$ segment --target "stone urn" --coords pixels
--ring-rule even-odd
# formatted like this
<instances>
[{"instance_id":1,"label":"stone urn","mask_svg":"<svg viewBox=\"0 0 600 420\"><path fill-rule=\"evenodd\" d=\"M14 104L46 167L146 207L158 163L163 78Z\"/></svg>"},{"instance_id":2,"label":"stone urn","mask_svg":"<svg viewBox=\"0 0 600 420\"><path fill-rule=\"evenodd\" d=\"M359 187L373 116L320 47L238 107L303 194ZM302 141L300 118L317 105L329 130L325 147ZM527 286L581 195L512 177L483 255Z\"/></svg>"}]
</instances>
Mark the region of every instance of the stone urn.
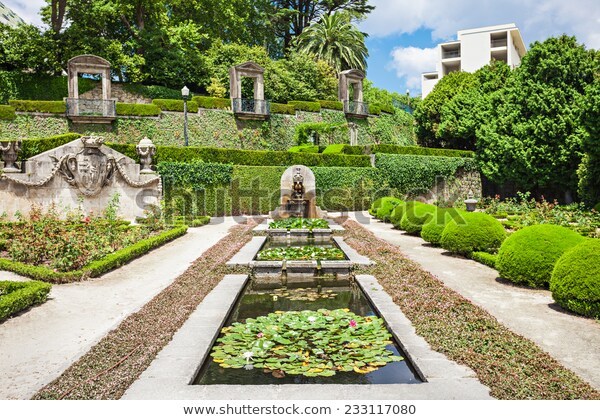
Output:
<instances>
[{"instance_id":1,"label":"stone urn","mask_svg":"<svg viewBox=\"0 0 600 420\"><path fill-rule=\"evenodd\" d=\"M4 163L4 172L9 173L15 173L20 172L19 168L16 164L18 153L21 149L22 143L21 141L17 141L13 142L0 142L0 151L2 155L2 159Z\"/></svg>"},{"instance_id":2,"label":"stone urn","mask_svg":"<svg viewBox=\"0 0 600 420\"><path fill-rule=\"evenodd\" d=\"M141 169L141 173L155 173L151 168L153 156L156 154L156 147L151 140L146 137L144 137L136 147L137 154L140 158Z\"/></svg>"}]
</instances>

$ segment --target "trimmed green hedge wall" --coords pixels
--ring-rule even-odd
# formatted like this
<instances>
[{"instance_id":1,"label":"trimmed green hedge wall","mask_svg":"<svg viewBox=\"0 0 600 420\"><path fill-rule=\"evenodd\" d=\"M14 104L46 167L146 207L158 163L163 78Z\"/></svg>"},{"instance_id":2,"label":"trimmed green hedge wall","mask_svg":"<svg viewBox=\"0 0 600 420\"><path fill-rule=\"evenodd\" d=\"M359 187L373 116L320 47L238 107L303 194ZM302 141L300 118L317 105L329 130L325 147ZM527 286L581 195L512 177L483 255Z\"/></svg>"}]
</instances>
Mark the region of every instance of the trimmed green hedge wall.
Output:
<instances>
[{"instance_id":1,"label":"trimmed green hedge wall","mask_svg":"<svg viewBox=\"0 0 600 420\"><path fill-rule=\"evenodd\" d=\"M276 114L287 114L294 115L295 113L295 108L293 105L276 103L271 103L270 106L270 112Z\"/></svg>"},{"instance_id":2,"label":"trimmed green hedge wall","mask_svg":"<svg viewBox=\"0 0 600 420\"><path fill-rule=\"evenodd\" d=\"M320 151L320 146L316 145L312 145L306 144L304 145L294 146L288 149L288 152L295 153L319 153Z\"/></svg>"},{"instance_id":3,"label":"trimmed green hedge wall","mask_svg":"<svg viewBox=\"0 0 600 420\"><path fill-rule=\"evenodd\" d=\"M199 108L212 109L231 109L231 100L224 98L209 97L199 96L195 96L193 99L198 105Z\"/></svg>"},{"instance_id":4,"label":"trimmed green hedge wall","mask_svg":"<svg viewBox=\"0 0 600 420\"><path fill-rule=\"evenodd\" d=\"M65 134L43 138L32 138L23 141L21 152L19 154L19 159L27 159L36 155L63 145L81 137L81 135L77 133L69 133Z\"/></svg>"},{"instance_id":5,"label":"trimmed green hedge wall","mask_svg":"<svg viewBox=\"0 0 600 420\"><path fill-rule=\"evenodd\" d=\"M0 105L0 119L3 120L13 120L16 118L15 109L14 107L7 105Z\"/></svg>"},{"instance_id":6,"label":"trimmed green hedge wall","mask_svg":"<svg viewBox=\"0 0 600 420\"><path fill-rule=\"evenodd\" d=\"M561 306L581 315L600 319L600 239L586 239L585 241L565 252L556 263L550 281L550 290L555 301Z\"/></svg>"},{"instance_id":7,"label":"trimmed green hedge wall","mask_svg":"<svg viewBox=\"0 0 600 420\"><path fill-rule=\"evenodd\" d=\"M33 305L45 302L52 286L49 284L37 281L20 282L8 281L0 281L0 322L4 320L12 315Z\"/></svg>"},{"instance_id":8,"label":"trimmed green hedge wall","mask_svg":"<svg viewBox=\"0 0 600 420\"><path fill-rule=\"evenodd\" d=\"M49 101L61 101L68 96L68 83L67 76L53 76L15 71L4 71L0 70L0 103L6 103L10 99L19 99ZM98 82L85 78L80 77L78 83L78 89L80 95L94 88Z\"/></svg>"},{"instance_id":9,"label":"trimmed green hedge wall","mask_svg":"<svg viewBox=\"0 0 600 420\"><path fill-rule=\"evenodd\" d=\"M184 112L184 101L181 99L153 99L152 103L164 111L180 112ZM198 113L198 103L190 99L187 103L188 112L193 113Z\"/></svg>"},{"instance_id":10,"label":"trimmed green hedge wall","mask_svg":"<svg viewBox=\"0 0 600 420\"><path fill-rule=\"evenodd\" d=\"M131 83L118 83L125 91L146 97L152 99L182 99L181 90L168 88L163 86L159 86L153 85L147 86L139 84Z\"/></svg>"},{"instance_id":11,"label":"trimmed green hedge wall","mask_svg":"<svg viewBox=\"0 0 600 420\"><path fill-rule=\"evenodd\" d=\"M474 152L461 150L447 149L429 148L414 146L401 146L390 144L376 144L370 146L371 150L371 153L375 154L379 153L388 154L424 155L429 156L459 157L468 157L466 158L474 157Z\"/></svg>"},{"instance_id":12,"label":"trimmed green hedge wall","mask_svg":"<svg viewBox=\"0 0 600 420\"><path fill-rule=\"evenodd\" d=\"M321 105L319 102L299 101L288 101L288 105L290 105L294 107L296 111L316 112L320 112L321 110Z\"/></svg>"},{"instance_id":13,"label":"trimmed green hedge wall","mask_svg":"<svg viewBox=\"0 0 600 420\"><path fill-rule=\"evenodd\" d=\"M184 148L180 147L158 146L154 162L190 162L200 160L206 162L224 163L237 165L256 166L288 166L298 164L309 166L332 166L355 167L366 167L371 166L369 156L329 155L310 153L301 153L269 151L230 149L203 147L190 147ZM132 158L137 159L134 145L108 144L108 146Z\"/></svg>"},{"instance_id":14,"label":"trimmed green hedge wall","mask_svg":"<svg viewBox=\"0 0 600 420\"><path fill-rule=\"evenodd\" d=\"M428 192L436 183L439 177L448 179L453 177L459 169L469 170L477 170L477 167L473 159L465 158L455 158L432 156L376 154L376 166L381 172L382 180L386 182L390 187L404 194L412 194L414 195Z\"/></svg>"},{"instance_id":15,"label":"trimmed green hedge wall","mask_svg":"<svg viewBox=\"0 0 600 420\"><path fill-rule=\"evenodd\" d=\"M25 100L9 100L9 104L14 107L16 111L23 112L34 112L47 113L62 114L66 113L66 103L63 101L47 101Z\"/></svg>"},{"instance_id":16,"label":"trimmed green hedge wall","mask_svg":"<svg viewBox=\"0 0 600 420\"><path fill-rule=\"evenodd\" d=\"M118 102L116 105L116 109L117 115L134 116L159 116L161 113L161 109L154 104L142 104L122 103Z\"/></svg>"},{"instance_id":17,"label":"trimmed green hedge wall","mask_svg":"<svg viewBox=\"0 0 600 420\"><path fill-rule=\"evenodd\" d=\"M340 101L336 101L320 100L318 101L322 109L329 109L334 110L343 111L343 103Z\"/></svg>"}]
</instances>

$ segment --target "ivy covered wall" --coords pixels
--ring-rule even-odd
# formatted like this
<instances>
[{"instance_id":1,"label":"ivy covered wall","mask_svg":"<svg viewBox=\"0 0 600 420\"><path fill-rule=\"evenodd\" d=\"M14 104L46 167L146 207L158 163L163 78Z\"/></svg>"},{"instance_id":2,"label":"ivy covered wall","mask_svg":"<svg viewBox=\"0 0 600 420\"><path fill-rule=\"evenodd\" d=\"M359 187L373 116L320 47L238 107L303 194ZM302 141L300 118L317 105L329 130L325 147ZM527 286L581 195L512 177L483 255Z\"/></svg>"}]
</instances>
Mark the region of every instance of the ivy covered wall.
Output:
<instances>
[{"instance_id":1,"label":"ivy covered wall","mask_svg":"<svg viewBox=\"0 0 600 420\"><path fill-rule=\"evenodd\" d=\"M302 122L324 122L342 124L348 122L343 112L331 110L323 110L319 113L297 111L296 115L272 114L268 121L245 121L236 119L230 111L201 109L199 113L188 114L188 126L189 144L193 146L205 146L252 149L286 150L295 145L295 127ZM182 113L174 112L163 112L160 117L150 118L119 118L111 125L75 125L61 115L51 117L19 114L15 120L0 120L0 139L12 139L36 137L45 137L72 132L84 134L95 134L104 136L107 142L116 143L137 143L144 137L149 137L156 145L184 145L184 118ZM362 120L352 120L358 125L358 143L362 145L378 143L387 144L410 145L415 144L412 116L402 111L398 111L393 115L387 114ZM349 130L345 126L332 134L321 138L321 144L340 143L349 143Z\"/></svg>"}]
</instances>

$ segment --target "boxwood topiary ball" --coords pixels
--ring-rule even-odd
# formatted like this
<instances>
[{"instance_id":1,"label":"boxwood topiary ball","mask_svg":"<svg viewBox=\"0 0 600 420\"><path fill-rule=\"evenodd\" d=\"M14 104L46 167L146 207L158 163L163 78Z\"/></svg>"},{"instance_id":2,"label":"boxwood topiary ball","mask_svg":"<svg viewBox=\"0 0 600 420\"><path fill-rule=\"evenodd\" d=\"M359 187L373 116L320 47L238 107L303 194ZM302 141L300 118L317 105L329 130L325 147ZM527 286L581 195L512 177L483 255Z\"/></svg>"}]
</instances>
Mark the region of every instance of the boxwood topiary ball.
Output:
<instances>
[{"instance_id":1,"label":"boxwood topiary ball","mask_svg":"<svg viewBox=\"0 0 600 420\"><path fill-rule=\"evenodd\" d=\"M525 284L532 287L547 287L555 264L564 252L585 240L583 236L565 227L547 224L526 227L514 233L504 241L499 251L496 266L501 277L519 284Z\"/></svg>"},{"instance_id":2,"label":"boxwood topiary ball","mask_svg":"<svg viewBox=\"0 0 600 420\"><path fill-rule=\"evenodd\" d=\"M464 212L454 208L441 208L437 207L433 216L427 223L423 225L421 232L421 238L434 245L439 245L441 240L442 233L446 226L451 220L461 218Z\"/></svg>"},{"instance_id":3,"label":"boxwood topiary ball","mask_svg":"<svg viewBox=\"0 0 600 420\"><path fill-rule=\"evenodd\" d=\"M394 227L399 229L400 227L401 220L404 214L406 206L406 205L405 201L395 207L392 212L389 218L390 222L394 225Z\"/></svg>"},{"instance_id":4,"label":"boxwood topiary ball","mask_svg":"<svg viewBox=\"0 0 600 420\"><path fill-rule=\"evenodd\" d=\"M437 207L431 204L414 201L411 202L407 202L405 208L400 224L400 228L410 234L420 234L423 225L431 219Z\"/></svg>"},{"instance_id":5,"label":"boxwood topiary ball","mask_svg":"<svg viewBox=\"0 0 600 420\"><path fill-rule=\"evenodd\" d=\"M369 213L373 216L375 217L377 212L377 209L381 206L382 198L383 197L376 199L372 204L369 210Z\"/></svg>"},{"instance_id":6,"label":"boxwood topiary ball","mask_svg":"<svg viewBox=\"0 0 600 420\"><path fill-rule=\"evenodd\" d=\"M403 201L394 197L383 197L381 203L381 204L377 211L376 217L381 220L385 222L389 222L391 214L394 208L398 205L404 203Z\"/></svg>"},{"instance_id":7,"label":"boxwood topiary ball","mask_svg":"<svg viewBox=\"0 0 600 420\"><path fill-rule=\"evenodd\" d=\"M501 223L488 214L475 212L476 213L464 213L461 219L451 221L447 224L442 233L441 242L442 247L447 250L456 253L467 255L475 251L484 251L489 252L498 249L506 237L506 233Z\"/></svg>"},{"instance_id":8,"label":"boxwood topiary ball","mask_svg":"<svg viewBox=\"0 0 600 420\"><path fill-rule=\"evenodd\" d=\"M556 263L550 281L550 288L553 298L559 305L576 313L586 316L600 318L600 239L586 239L578 245L565 252Z\"/></svg>"}]
</instances>

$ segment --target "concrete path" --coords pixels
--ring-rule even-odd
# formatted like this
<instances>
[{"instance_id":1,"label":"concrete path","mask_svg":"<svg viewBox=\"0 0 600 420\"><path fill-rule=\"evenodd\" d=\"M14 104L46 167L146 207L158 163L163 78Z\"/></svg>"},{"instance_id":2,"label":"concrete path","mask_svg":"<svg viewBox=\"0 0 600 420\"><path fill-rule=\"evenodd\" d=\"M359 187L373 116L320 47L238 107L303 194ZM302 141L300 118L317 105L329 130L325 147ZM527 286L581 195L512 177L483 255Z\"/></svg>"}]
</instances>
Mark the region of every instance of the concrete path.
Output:
<instances>
[{"instance_id":1,"label":"concrete path","mask_svg":"<svg viewBox=\"0 0 600 420\"><path fill-rule=\"evenodd\" d=\"M573 371L600 391L600 322L564 312L554 304L550 291L523 288L497 280L498 275L497 271L475 261L450 255L443 249L430 246L419 237L407 235L392 226L373 219L365 212L350 213L351 218L358 221L378 237L401 248L405 256L418 263L426 270L436 276L448 286L490 313L511 330L533 341L566 367Z\"/></svg>"},{"instance_id":2,"label":"concrete path","mask_svg":"<svg viewBox=\"0 0 600 420\"><path fill-rule=\"evenodd\" d=\"M48 301L0 324L0 399L28 399L38 390L58 376L126 317L140 308L166 287L206 250L225 236L230 228L237 223L231 218L221 218L204 227L190 229L187 235L163 246L121 268L96 279L83 282L63 285L54 285ZM0 279L19 279L2 271Z\"/></svg>"}]
</instances>

